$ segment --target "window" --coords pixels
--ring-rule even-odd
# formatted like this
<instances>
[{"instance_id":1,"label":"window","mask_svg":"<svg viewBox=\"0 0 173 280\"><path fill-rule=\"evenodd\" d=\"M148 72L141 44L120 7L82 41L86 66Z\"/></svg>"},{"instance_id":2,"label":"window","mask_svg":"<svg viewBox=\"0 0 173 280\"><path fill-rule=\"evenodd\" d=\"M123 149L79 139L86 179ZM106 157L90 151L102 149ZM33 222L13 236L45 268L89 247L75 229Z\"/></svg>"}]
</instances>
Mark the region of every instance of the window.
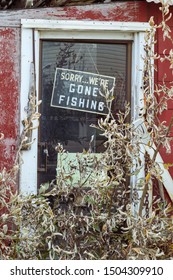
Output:
<instances>
[{"instance_id":1,"label":"window","mask_svg":"<svg viewBox=\"0 0 173 280\"><path fill-rule=\"evenodd\" d=\"M29 151L23 151L23 155L24 163L21 170L20 179L20 188L23 193L37 192L37 185L50 180L55 177L57 159L55 151L55 146L59 141L63 144L65 149L72 153L81 152L85 149L89 149L89 141L94 134L94 141L92 146L93 152L103 152L103 139L95 129L89 126L97 122L98 117L104 113L103 109L98 100L91 104L90 99L78 98L81 93L85 90L85 94L91 94L89 87L84 89L85 84L81 84L80 75L87 79L88 75L94 79L108 77L107 80L115 81L114 94L113 112L124 109L124 106L127 101L131 101L132 115L133 119L141 105L141 98L140 98L142 78L142 59L144 38L144 34L147 24L141 23L103 22L71 21L22 20L22 74L21 97L21 119L23 119L23 110L27 103L29 87L30 62L34 62L35 66L37 96L39 92L42 100L42 104L40 109L42 113L39 134L34 130L33 135L34 143ZM60 74L68 80L70 74L70 90L79 96L72 100L67 98L57 86L57 78ZM60 94L58 104L54 99L54 92ZM98 94L97 89L94 89L94 97ZM62 85L67 88L68 81Z\"/></svg>"},{"instance_id":2,"label":"window","mask_svg":"<svg viewBox=\"0 0 173 280\"><path fill-rule=\"evenodd\" d=\"M43 40L41 43L41 94L40 99L42 100L41 111L41 117L38 155L39 159L38 174L38 185L54 179L56 175L57 155L55 148L58 143L61 143L66 150L71 153L82 152L89 149L89 142L93 136L92 152L96 153L104 151L103 144L104 140L97 129L91 127L91 124L97 124L98 118L101 117L103 110L103 102L97 101L99 94L97 91L98 82L101 77L111 77L115 82L114 93L114 105L112 109L115 113L118 110L123 111L125 104L129 101L128 86L128 76L130 81L130 75L127 71L131 56L128 50L131 46L131 43L121 43L117 41L111 43L107 42L97 42L97 43L82 41L78 42L68 41L53 41ZM64 96L65 88L60 88L60 82L58 82L55 94L59 91L58 104L52 105L52 99L56 69L65 81L66 88L68 86L68 96ZM82 83L81 78L85 78L89 79ZM76 97L69 98L74 93ZM92 99L92 94L96 97ZM94 111L98 111L97 115ZM82 92L84 95L82 99ZM106 81L102 78L102 81Z\"/></svg>"}]
</instances>

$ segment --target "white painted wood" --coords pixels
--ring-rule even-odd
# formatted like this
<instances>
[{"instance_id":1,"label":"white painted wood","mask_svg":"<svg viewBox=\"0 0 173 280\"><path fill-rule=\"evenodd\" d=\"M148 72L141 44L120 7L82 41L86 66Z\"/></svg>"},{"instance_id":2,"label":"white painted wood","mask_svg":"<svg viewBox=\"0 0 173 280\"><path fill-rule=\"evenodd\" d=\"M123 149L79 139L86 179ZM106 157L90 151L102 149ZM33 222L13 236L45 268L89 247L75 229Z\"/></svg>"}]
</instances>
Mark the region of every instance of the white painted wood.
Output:
<instances>
[{"instance_id":1,"label":"white painted wood","mask_svg":"<svg viewBox=\"0 0 173 280\"><path fill-rule=\"evenodd\" d=\"M131 32L141 32L146 30L149 26L149 24L145 22L120 22L116 21L116 22L99 21L71 20L53 20L33 19L21 19L21 23L24 29L25 28L33 28L39 30L71 30L69 31L76 30L80 30L85 31L83 30L91 31L95 30L98 31L102 30L105 31L109 31L114 30L112 31Z\"/></svg>"},{"instance_id":2,"label":"white painted wood","mask_svg":"<svg viewBox=\"0 0 173 280\"><path fill-rule=\"evenodd\" d=\"M21 95L20 100L21 110L20 108L21 114L20 118L21 120L21 128L20 126L21 134L23 129L22 122L23 119L26 118L27 113L25 112L25 108L27 107L29 91L30 87L30 78L31 64L33 61L33 34L32 29L23 30L22 28L21 41ZM27 151L22 151L22 156L23 164L21 165L20 174L20 184L19 188L21 193L23 194L36 193L37 191L37 135L37 130L33 130L33 139L36 139L32 146L31 145L31 150Z\"/></svg>"},{"instance_id":3,"label":"white painted wood","mask_svg":"<svg viewBox=\"0 0 173 280\"><path fill-rule=\"evenodd\" d=\"M100 30L100 32L96 31L98 30L91 31L83 30L85 31L77 30L76 30L65 32L61 30L53 31L46 31L42 30L38 33L40 34L40 39L64 39L89 39L94 38L95 40L99 40L100 38L104 40L133 40L133 33L131 32L127 32L111 31L113 30L108 31Z\"/></svg>"},{"instance_id":4,"label":"white painted wood","mask_svg":"<svg viewBox=\"0 0 173 280\"><path fill-rule=\"evenodd\" d=\"M142 109L144 105L143 90L143 72L144 62L142 58L143 56L144 58L144 48L141 46L144 46L144 40L145 32L141 32L139 33L135 33L134 35L134 39L132 51L132 85L131 102L131 106L132 122L133 120L135 126L138 127L135 125L136 121L139 117L140 110ZM135 168L132 172L136 170L136 166L135 165L137 165L137 169L139 169L139 173L132 176L131 177L132 194L132 198L133 196L134 191L136 191L139 199L135 201L132 205L133 213L138 213L139 207L139 200L142 195L142 189L140 185L141 178L145 178L145 174L144 169L145 168L144 151L143 145L141 145L140 150L140 154L141 166L139 166L138 159L134 159L134 163Z\"/></svg>"}]
</instances>

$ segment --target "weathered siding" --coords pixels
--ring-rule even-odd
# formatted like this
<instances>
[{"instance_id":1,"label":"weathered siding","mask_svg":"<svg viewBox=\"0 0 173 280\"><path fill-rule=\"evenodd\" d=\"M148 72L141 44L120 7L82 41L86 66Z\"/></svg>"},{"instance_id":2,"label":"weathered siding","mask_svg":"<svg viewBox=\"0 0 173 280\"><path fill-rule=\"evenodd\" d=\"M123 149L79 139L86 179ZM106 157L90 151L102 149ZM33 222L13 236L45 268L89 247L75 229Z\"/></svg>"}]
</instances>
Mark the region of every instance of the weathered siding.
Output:
<instances>
[{"instance_id":1,"label":"weathered siding","mask_svg":"<svg viewBox=\"0 0 173 280\"><path fill-rule=\"evenodd\" d=\"M144 1L140 2L136 1L124 1L107 4L79 6L75 6L52 8L47 8L26 10L21 10L15 11L11 10L4 11L0 11L0 26L12 25L12 26L16 25L20 26L20 18L47 19L65 20L69 19L84 20L122 21L138 21L143 22L147 21L147 3Z\"/></svg>"},{"instance_id":2,"label":"weathered siding","mask_svg":"<svg viewBox=\"0 0 173 280\"><path fill-rule=\"evenodd\" d=\"M0 169L5 166L6 167L11 166L12 162L13 162L16 148L18 132L19 122L19 111L18 107L20 87L19 88L20 80L20 70L19 66L20 60L20 42L19 29L9 28L0 28L0 131L4 133L5 138L0 146Z\"/></svg>"},{"instance_id":3,"label":"weathered siding","mask_svg":"<svg viewBox=\"0 0 173 280\"><path fill-rule=\"evenodd\" d=\"M157 60L155 63L157 67L157 71L155 73L155 83L162 84L163 82L163 77L166 84L168 87L172 86L173 76L173 72L171 68L170 70L170 63L166 60L162 62L159 59L157 63ZM164 56L164 52L167 56L168 55L171 48L173 48L173 44L172 44L171 40L167 39L163 40L163 33L161 29L158 29L156 35L157 43L155 49L156 52L162 57ZM157 24L161 22L162 20L162 15L160 10L159 12L159 5L154 5L156 4L150 2L148 12L149 10L149 17L154 15L154 20ZM173 101L169 101L167 110L163 112L160 118L161 121L165 121L168 126L171 118L173 114ZM173 140L171 143L172 149L172 153L168 154L163 147L160 149L160 153L165 163L173 163ZM167 23L169 25L172 35L173 29L173 16ZM173 179L173 167L169 167L169 171ZM172 137L173 135L173 127L170 132L170 137ZM173 13L173 7L171 7L169 12Z\"/></svg>"}]
</instances>

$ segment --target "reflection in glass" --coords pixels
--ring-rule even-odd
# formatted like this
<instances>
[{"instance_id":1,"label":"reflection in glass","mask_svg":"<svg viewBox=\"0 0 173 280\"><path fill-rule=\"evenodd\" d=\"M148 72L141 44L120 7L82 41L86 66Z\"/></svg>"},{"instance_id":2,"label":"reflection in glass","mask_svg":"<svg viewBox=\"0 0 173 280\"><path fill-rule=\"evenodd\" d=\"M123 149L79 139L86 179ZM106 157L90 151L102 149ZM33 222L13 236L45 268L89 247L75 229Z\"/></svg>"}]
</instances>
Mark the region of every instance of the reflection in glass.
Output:
<instances>
[{"instance_id":1,"label":"reflection in glass","mask_svg":"<svg viewBox=\"0 0 173 280\"><path fill-rule=\"evenodd\" d=\"M125 109L124 108L126 98L127 48L127 44L89 43L46 41L42 41L42 57L41 80L41 98L42 102L41 111L41 116L39 148L39 184L45 182L50 181L55 178L56 173L57 155L55 147L58 143L62 144L66 150L72 153L79 152L83 152L83 150L88 150L92 135L94 135L94 140L92 143L92 152L102 152L104 148L103 146L104 138L98 133L100 132L89 125L96 124L100 116L93 113L89 113L52 107L50 106L55 72L56 67L81 71L116 77L116 84L114 92L114 99L113 108L114 112Z\"/></svg>"}]
</instances>

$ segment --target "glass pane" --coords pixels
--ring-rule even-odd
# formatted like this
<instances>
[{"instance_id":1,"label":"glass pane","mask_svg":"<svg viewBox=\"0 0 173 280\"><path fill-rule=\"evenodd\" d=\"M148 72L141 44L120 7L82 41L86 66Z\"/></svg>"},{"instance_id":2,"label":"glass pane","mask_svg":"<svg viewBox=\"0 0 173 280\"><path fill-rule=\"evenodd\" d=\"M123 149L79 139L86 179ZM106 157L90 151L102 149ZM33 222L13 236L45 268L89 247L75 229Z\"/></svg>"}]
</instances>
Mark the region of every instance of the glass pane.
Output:
<instances>
[{"instance_id":1,"label":"glass pane","mask_svg":"<svg viewBox=\"0 0 173 280\"><path fill-rule=\"evenodd\" d=\"M89 43L91 42L70 42L42 41L42 57L41 80L41 98L42 102L41 111L41 116L39 148L39 184L50 181L56 177L57 154L55 148L58 143L62 144L66 150L72 153L81 152L89 149L89 143L92 136L94 136L94 140L92 143L91 151L96 153L104 151L103 144L104 140L99 131L89 126L92 124L96 124L100 115L95 113L83 112L75 110L52 107L51 102L54 80L55 72L57 67L67 69L114 77L116 78L114 93L115 99L114 98L113 109L115 113L118 110L123 110L127 98L126 95L127 71L127 44Z\"/></svg>"}]
</instances>

